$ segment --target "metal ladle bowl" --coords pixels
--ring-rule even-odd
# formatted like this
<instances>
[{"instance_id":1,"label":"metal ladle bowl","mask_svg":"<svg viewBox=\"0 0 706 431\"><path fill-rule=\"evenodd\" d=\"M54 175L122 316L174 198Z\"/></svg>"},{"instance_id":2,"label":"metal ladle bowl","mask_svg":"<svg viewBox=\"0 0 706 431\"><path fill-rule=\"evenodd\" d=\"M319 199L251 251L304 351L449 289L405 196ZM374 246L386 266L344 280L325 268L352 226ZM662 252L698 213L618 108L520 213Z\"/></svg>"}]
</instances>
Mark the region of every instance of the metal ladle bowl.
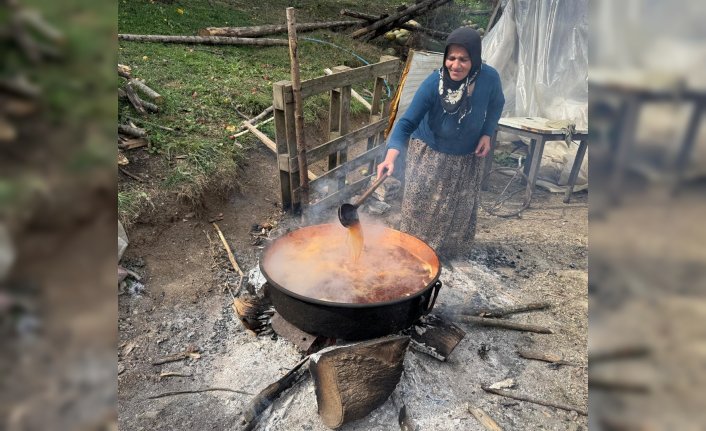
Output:
<instances>
[{"instance_id":1,"label":"metal ladle bowl","mask_svg":"<svg viewBox=\"0 0 706 431\"><path fill-rule=\"evenodd\" d=\"M357 213L357 209L384 181L389 175L384 173L382 176L378 178L368 190L356 201L351 204L347 202L338 207L338 214L339 220L343 226L347 228L359 222L359 218Z\"/></svg>"}]
</instances>

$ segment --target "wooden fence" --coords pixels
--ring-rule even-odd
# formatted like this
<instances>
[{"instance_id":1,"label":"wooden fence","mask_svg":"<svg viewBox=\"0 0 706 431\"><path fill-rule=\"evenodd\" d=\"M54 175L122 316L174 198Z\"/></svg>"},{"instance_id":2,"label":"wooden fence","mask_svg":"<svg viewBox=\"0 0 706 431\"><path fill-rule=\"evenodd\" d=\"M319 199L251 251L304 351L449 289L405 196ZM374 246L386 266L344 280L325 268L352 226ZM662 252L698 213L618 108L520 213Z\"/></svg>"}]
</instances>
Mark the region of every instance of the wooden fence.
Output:
<instances>
[{"instance_id":1,"label":"wooden fence","mask_svg":"<svg viewBox=\"0 0 706 431\"><path fill-rule=\"evenodd\" d=\"M313 147L307 145L307 161L309 165L326 160L327 171L319 177L309 172L310 201L307 205L311 214L319 213L320 209L337 206L358 193L375 173L374 169L384 152L383 133L387 126L389 113L389 102L383 103L382 99L386 77L396 77L400 67L399 58L384 55L378 63L352 69L345 66L333 67L333 74L300 82L302 99L326 92L330 93L329 124L329 141ZM273 102L276 136L275 140L283 209L292 211L300 209L299 180L295 131L294 100L291 81L280 81L273 85ZM352 85L374 80L374 87L368 124L356 130L350 130L350 112ZM352 159L348 159L350 146L367 139L366 151ZM356 170L367 165L367 172L361 178L349 183L346 178Z\"/></svg>"}]
</instances>

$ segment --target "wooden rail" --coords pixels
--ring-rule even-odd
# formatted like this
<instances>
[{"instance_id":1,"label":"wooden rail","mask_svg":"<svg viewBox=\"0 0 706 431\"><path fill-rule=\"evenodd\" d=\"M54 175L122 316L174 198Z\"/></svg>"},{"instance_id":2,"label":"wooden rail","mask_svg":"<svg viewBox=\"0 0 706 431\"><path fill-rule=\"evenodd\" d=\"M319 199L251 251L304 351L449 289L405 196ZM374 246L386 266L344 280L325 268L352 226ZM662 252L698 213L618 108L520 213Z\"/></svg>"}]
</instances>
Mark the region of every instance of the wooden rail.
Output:
<instances>
[{"instance_id":1,"label":"wooden rail","mask_svg":"<svg viewBox=\"0 0 706 431\"><path fill-rule=\"evenodd\" d=\"M383 56L380 62L357 68L342 66L332 68L332 74L301 82L301 97L305 98L328 92L330 97L328 131L330 140L318 145L311 145L306 149L308 164L327 161L327 172L313 179L310 171L308 176L311 190L326 189L326 194L315 201L306 202L311 210L339 205L362 189L368 182L376 162L384 155L383 134L388 122L388 102L382 103L387 77L396 76L400 69L399 58ZM290 81L281 81L273 84L273 102L276 139L268 145L276 150L283 210L295 210L301 207L299 170L297 158L293 87ZM370 103L370 123L355 130L350 130L350 106L352 98L352 86L367 81L374 81L373 97ZM350 161L348 157L350 147L366 139L368 143L362 154ZM367 166L367 174L349 182L347 176L362 166Z\"/></svg>"}]
</instances>

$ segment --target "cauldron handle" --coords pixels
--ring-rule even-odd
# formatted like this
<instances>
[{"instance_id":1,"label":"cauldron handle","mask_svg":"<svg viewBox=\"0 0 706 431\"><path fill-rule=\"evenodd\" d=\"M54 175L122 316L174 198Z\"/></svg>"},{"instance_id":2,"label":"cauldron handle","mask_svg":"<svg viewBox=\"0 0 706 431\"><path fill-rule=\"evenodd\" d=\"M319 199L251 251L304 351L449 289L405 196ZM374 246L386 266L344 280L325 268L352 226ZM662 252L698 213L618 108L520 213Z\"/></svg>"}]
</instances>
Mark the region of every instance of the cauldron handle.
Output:
<instances>
[{"instance_id":1,"label":"cauldron handle","mask_svg":"<svg viewBox=\"0 0 706 431\"><path fill-rule=\"evenodd\" d=\"M434 289L432 298L429 305L423 312L424 315L428 314L433 308L438 295L439 291L442 286L442 282L439 280L437 280L434 285Z\"/></svg>"}]
</instances>

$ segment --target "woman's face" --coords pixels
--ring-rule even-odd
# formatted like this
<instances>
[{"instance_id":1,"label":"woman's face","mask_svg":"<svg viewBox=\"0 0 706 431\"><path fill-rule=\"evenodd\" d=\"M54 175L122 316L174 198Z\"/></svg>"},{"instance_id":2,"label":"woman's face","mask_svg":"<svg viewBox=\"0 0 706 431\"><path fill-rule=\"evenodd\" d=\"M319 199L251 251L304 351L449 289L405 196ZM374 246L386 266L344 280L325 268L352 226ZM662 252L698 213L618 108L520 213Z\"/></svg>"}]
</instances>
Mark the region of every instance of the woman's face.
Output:
<instances>
[{"instance_id":1,"label":"woman's face","mask_svg":"<svg viewBox=\"0 0 706 431\"><path fill-rule=\"evenodd\" d=\"M460 81L466 78L471 69L472 65L468 51L463 46L456 44L450 44L445 61L445 67L448 69L451 79L455 81Z\"/></svg>"}]
</instances>

